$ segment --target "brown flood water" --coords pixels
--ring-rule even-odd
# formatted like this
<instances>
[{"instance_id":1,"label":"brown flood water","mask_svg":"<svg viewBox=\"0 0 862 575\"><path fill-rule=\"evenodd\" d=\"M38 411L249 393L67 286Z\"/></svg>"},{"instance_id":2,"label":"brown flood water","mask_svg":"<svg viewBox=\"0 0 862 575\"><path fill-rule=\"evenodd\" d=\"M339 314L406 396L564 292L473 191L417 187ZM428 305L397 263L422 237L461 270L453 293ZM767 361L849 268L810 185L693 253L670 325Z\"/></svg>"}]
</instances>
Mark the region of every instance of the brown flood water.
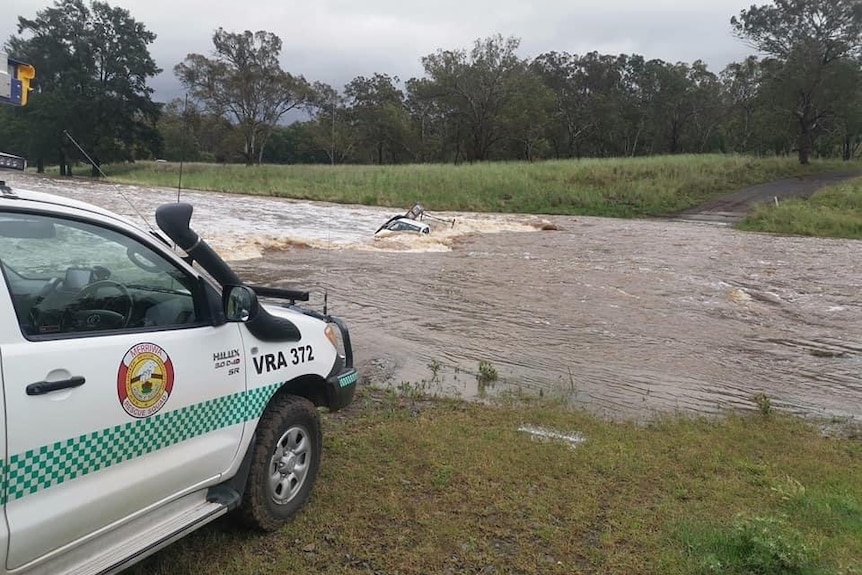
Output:
<instances>
[{"instance_id":1,"label":"brown flood water","mask_svg":"<svg viewBox=\"0 0 862 575\"><path fill-rule=\"evenodd\" d=\"M476 377L480 360L490 362L500 377L485 393L513 391L566 397L573 404L610 418L643 417L671 411L712 414L735 409L754 409L753 395L765 392L775 408L806 415L862 419L862 273L858 272L862 242L749 234L714 224L676 221L631 221L596 218L547 218L560 229L535 232L535 217L462 215L454 229L437 229L425 243L404 238L368 239L393 210L188 192L182 198L196 206L192 223L233 265L244 279L253 283L311 289L311 307L322 308L322 291L329 290L329 310L348 321L363 379L377 386L432 379L431 362L441 365L431 389L475 398L479 393ZM176 200L176 191L63 182L19 176L13 184L85 200L133 216L120 190L150 218L155 204Z\"/></svg>"},{"instance_id":2,"label":"brown flood water","mask_svg":"<svg viewBox=\"0 0 862 575\"><path fill-rule=\"evenodd\" d=\"M473 235L458 241L450 253L378 253L300 249L267 253L263 259L236 264L242 276L257 282L329 290L330 310L349 320L361 370L372 384L394 384L432 379L431 362L443 364L433 388L472 397L478 393L476 378L479 361L489 361L500 376L492 391L515 390L564 396L576 405L610 417L641 417L671 411L710 413L754 408L753 395L765 392L774 407L800 414L859 418L862 414L862 306L859 301L862 278L857 266L861 242L781 237L737 232L727 227L679 222L628 221L594 218L555 218L559 231Z\"/></svg>"}]
</instances>

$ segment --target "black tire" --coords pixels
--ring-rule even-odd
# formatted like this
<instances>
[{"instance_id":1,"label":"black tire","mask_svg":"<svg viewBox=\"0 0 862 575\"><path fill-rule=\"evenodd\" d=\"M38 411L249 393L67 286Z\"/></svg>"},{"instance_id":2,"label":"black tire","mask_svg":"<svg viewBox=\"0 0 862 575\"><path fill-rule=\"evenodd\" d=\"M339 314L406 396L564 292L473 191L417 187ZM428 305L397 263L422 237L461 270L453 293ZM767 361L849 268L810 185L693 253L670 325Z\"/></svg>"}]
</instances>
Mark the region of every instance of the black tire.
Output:
<instances>
[{"instance_id":1,"label":"black tire","mask_svg":"<svg viewBox=\"0 0 862 575\"><path fill-rule=\"evenodd\" d=\"M239 519L247 526L265 531L275 530L289 521L308 499L317 477L322 453L322 434L319 414L311 402L301 397L284 394L275 397L259 421L254 442L250 468L242 503L238 511Z\"/></svg>"}]
</instances>

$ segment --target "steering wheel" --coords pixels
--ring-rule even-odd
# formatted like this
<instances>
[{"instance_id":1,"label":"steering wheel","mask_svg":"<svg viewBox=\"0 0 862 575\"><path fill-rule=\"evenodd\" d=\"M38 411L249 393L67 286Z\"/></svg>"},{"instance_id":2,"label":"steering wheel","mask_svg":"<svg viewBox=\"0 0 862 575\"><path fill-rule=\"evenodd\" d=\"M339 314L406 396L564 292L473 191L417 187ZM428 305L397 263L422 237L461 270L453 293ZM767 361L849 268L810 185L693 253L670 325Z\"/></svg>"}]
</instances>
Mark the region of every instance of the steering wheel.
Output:
<instances>
[{"instance_id":1,"label":"steering wheel","mask_svg":"<svg viewBox=\"0 0 862 575\"><path fill-rule=\"evenodd\" d=\"M60 322L60 331L81 331L124 328L130 324L133 308L133 302L131 294L123 284L110 280L100 280L87 285L76 294L73 301L64 312ZM98 292L104 289L112 289L117 291L121 296L114 301L122 302L121 312L110 309L90 308L86 307L89 299L96 299Z\"/></svg>"}]
</instances>

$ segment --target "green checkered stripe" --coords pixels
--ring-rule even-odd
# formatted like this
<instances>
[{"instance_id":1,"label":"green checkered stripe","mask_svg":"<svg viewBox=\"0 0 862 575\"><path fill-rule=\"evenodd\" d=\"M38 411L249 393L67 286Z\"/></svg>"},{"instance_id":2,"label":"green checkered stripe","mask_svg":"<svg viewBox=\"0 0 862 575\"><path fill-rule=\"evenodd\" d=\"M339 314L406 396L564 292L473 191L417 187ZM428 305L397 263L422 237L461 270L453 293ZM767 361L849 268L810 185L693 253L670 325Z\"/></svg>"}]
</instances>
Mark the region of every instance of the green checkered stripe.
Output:
<instances>
[{"instance_id":1,"label":"green checkered stripe","mask_svg":"<svg viewBox=\"0 0 862 575\"><path fill-rule=\"evenodd\" d=\"M345 388L357 382L358 376L357 372L353 372L338 379L340 387Z\"/></svg>"},{"instance_id":2,"label":"green checkered stripe","mask_svg":"<svg viewBox=\"0 0 862 575\"><path fill-rule=\"evenodd\" d=\"M280 383L207 401L113 427L100 430L11 456L1 467L7 482L3 490L2 503L13 501L74 479L216 430L259 417L272 396L281 387Z\"/></svg>"}]
</instances>

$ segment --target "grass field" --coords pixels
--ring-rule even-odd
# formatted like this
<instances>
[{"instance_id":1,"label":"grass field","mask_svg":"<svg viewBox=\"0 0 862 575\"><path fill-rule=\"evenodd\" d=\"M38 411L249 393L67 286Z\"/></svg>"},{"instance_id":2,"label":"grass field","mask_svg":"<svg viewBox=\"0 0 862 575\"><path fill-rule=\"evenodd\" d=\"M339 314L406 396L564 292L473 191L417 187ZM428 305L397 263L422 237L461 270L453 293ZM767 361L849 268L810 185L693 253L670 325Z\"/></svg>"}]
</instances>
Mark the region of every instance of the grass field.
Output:
<instances>
[{"instance_id":1,"label":"grass field","mask_svg":"<svg viewBox=\"0 0 862 575\"><path fill-rule=\"evenodd\" d=\"M786 234L858 239L862 239L862 178L824 189L816 193L808 200L800 199L786 201L777 206L770 205L758 206L747 219L739 225L739 229Z\"/></svg>"},{"instance_id":2,"label":"grass field","mask_svg":"<svg viewBox=\"0 0 862 575\"><path fill-rule=\"evenodd\" d=\"M131 571L130 575L180 575L273 573L380 574L688 574L845 574L862 574L862 440L829 438L804 422L770 413L768 401L761 397L751 415L712 420L673 417L648 424L606 422L544 401L486 406L446 400L428 401L414 396L364 390L348 413L325 417L325 450L321 475L310 503L291 524L271 535L254 534L233 528L228 522L211 526L168 548ZM540 442L518 428L527 425L584 436L584 443Z\"/></svg>"},{"instance_id":3,"label":"grass field","mask_svg":"<svg viewBox=\"0 0 862 575\"><path fill-rule=\"evenodd\" d=\"M552 161L537 163L490 163L470 165L344 166L260 166L184 164L182 186L192 189L279 196L303 199L395 207L406 209L418 201L430 210L440 210L632 217L670 214L694 207L711 198L750 185L796 175L846 168L842 162L820 161L802 167L794 158L761 158L725 155L702 155L698 156L671 156L625 159ZM147 162L104 166L112 181L177 188L180 164Z\"/></svg>"}]
</instances>

